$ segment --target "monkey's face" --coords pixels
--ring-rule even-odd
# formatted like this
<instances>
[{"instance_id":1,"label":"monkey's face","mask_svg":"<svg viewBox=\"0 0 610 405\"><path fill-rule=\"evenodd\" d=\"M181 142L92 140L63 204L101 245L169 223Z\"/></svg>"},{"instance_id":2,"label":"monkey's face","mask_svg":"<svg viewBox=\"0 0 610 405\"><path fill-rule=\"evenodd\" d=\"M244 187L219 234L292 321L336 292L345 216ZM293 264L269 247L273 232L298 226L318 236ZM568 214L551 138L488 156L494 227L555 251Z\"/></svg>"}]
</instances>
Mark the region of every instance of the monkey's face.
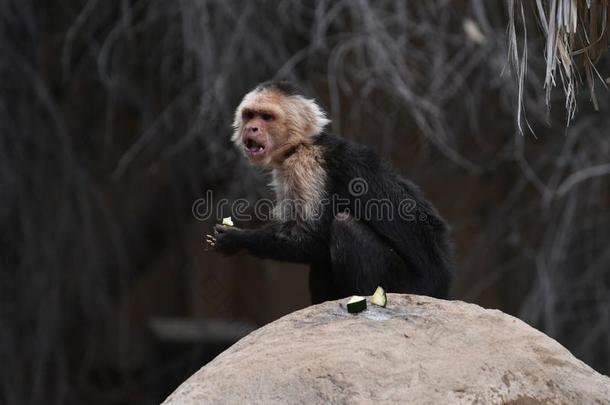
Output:
<instances>
[{"instance_id":1,"label":"monkey's face","mask_svg":"<svg viewBox=\"0 0 610 405\"><path fill-rule=\"evenodd\" d=\"M285 120L285 114L281 107L281 95L272 93L263 93L249 98L241 110L241 116L240 135L238 140L238 144L252 163L263 166L271 166L277 158L279 153L284 145L289 141L289 133Z\"/></svg>"},{"instance_id":2,"label":"monkey's face","mask_svg":"<svg viewBox=\"0 0 610 405\"><path fill-rule=\"evenodd\" d=\"M309 142L313 135L320 132L328 121L319 107L312 101L299 96L288 95L272 89L256 90L246 95L235 113L233 141L244 153L253 164L264 167L276 167L282 164L289 150L301 143Z\"/></svg>"}]
</instances>

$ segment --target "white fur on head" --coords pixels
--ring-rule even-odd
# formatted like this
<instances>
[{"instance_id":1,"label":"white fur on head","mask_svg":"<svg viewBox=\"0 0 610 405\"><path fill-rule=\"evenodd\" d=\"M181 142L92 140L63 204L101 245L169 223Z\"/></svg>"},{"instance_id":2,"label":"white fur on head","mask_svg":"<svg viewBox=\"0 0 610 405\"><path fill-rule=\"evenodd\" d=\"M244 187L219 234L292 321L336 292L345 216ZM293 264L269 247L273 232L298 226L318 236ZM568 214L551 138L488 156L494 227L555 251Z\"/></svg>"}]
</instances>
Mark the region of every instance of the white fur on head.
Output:
<instances>
[{"instance_id":1,"label":"white fur on head","mask_svg":"<svg viewBox=\"0 0 610 405\"><path fill-rule=\"evenodd\" d=\"M298 139L305 140L321 132L330 122L322 108L312 99L308 99L299 95L287 95L270 87L269 89L255 89L246 95L236 110L234 117L232 141L239 146L243 122L242 121L242 114L245 107L256 109L259 106L275 107L276 110L280 109L289 132Z\"/></svg>"}]
</instances>

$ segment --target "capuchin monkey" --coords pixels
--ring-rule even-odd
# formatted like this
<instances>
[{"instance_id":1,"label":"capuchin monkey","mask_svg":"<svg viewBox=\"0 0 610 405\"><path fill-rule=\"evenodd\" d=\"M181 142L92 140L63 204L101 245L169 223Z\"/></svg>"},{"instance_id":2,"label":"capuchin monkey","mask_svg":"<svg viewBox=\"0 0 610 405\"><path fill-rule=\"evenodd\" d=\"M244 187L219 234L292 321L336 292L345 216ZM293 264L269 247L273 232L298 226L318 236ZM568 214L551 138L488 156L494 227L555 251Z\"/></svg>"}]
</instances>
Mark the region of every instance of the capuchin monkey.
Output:
<instances>
[{"instance_id":1,"label":"capuchin monkey","mask_svg":"<svg viewBox=\"0 0 610 405\"><path fill-rule=\"evenodd\" d=\"M388 292L420 294L446 299L454 267L445 222L413 183L398 174L369 148L328 134L323 129L330 122L315 101L302 96L290 84L283 82L264 82L246 95L235 113L232 140L253 165L271 171L273 188L277 199L271 222L257 229L248 229L219 225L215 226L213 235L206 235L209 249L230 255L243 251L260 258L310 264L310 299L314 304L353 295L370 295L380 285Z\"/></svg>"}]
</instances>

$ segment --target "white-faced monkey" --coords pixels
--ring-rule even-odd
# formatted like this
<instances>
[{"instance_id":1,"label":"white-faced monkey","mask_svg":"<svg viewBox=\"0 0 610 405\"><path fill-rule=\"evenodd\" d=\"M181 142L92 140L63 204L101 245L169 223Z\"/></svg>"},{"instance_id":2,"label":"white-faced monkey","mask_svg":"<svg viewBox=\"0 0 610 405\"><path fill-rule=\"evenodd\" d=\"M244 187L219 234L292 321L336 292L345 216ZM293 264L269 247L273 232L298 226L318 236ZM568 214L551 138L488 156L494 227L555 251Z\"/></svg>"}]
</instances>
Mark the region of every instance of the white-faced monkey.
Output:
<instances>
[{"instance_id":1,"label":"white-faced monkey","mask_svg":"<svg viewBox=\"0 0 610 405\"><path fill-rule=\"evenodd\" d=\"M207 236L208 246L227 255L245 251L256 257L310 264L310 289L312 304L356 294L370 296L378 285L391 292L420 294L446 298L453 270L447 226L431 204L424 198L416 185L400 176L368 147L354 144L325 132L324 128L329 122L321 108L313 101L302 96L289 84L282 82L266 82L258 86L244 97L235 114L233 141L254 165L271 170L277 199L272 222L258 229L246 229L216 225L213 234Z\"/></svg>"}]
</instances>

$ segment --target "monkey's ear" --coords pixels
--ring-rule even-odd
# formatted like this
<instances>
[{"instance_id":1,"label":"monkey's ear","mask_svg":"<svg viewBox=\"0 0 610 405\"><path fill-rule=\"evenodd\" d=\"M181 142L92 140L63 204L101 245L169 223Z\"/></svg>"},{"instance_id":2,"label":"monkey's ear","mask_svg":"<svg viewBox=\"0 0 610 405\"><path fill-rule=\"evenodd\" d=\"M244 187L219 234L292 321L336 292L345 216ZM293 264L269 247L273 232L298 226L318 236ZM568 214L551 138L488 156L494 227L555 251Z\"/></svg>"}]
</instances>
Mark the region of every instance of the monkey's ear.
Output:
<instances>
[{"instance_id":1,"label":"monkey's ear","mask_svg":"<svg viewBox=\"0 0 610 405\"><path fill-rule=\"evenodd\" d=\"M307 100L308 103L312 112L314 132L315 135L323 131L324 127L328 125L331 121L327 118L326 113L313 99Z\"/></svg>"},{"instance_id":2,"label":"monkey's ear","mask_svg":"<svg viewBox=\"0 0 610 405\"><path fill-rule=\"evenodd\" d=\"M298 102L303 107L298 110L305 112L304 117L305 123L304 127L307 136L312 136L318 134L323 131L324 127L330 123L330 121L327 117L325 111L312 99L308 99L301 96L293 96Z\"/></svg>"}]
</instances>

